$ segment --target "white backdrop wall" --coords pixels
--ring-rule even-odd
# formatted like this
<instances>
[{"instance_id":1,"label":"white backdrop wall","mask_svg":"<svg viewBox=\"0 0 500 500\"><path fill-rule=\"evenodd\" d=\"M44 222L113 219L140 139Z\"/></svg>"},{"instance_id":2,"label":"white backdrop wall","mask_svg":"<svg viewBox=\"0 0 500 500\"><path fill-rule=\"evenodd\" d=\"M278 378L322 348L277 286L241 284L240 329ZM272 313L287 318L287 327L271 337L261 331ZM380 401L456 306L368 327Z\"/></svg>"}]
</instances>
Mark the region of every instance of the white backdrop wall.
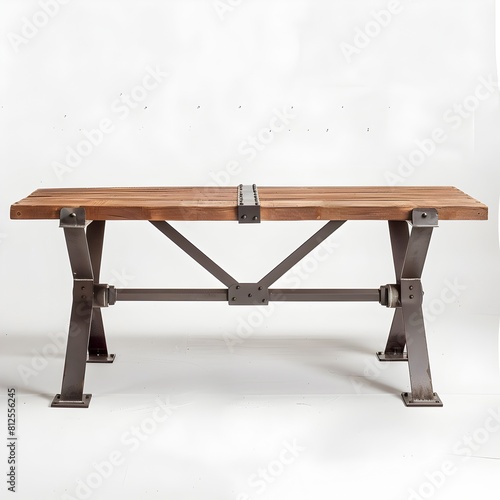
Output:
<instances>
[{"instance_id":1,"label":"white backdrop wall","mask_svg":"<svg viewBox=\"0 0 500 500\"><path fill-rule=\"evenodd\" d=\"M498 288L499 105L495 48L495 2L487 0L275 1L60 1L46 2L1 2L0 83L0 212L1 334L44 336L67 329L71 283L63 237L56 221L9 221L9 205L38 188L76 186L218 185L249 183L268 185L454 185L489 205L490 215L488 222L443 222L433 238L424 276L426 312L432 356L447 359L436 372L442 390L491 393L498 390ZM118 286L217 286L217 282L146 223L108 224L102 280ZM320 226L315 222L295 224L265 223L251 228L227 223L178 223L174 224L231 273L242 280L256 280ZM326 259L312 259L283 281L309 287L376 287L394 280L387 229L382 222L349 223L334 235ZM190 334L227 337L249 320L249 311L216 304L119 304L104 312L110 341L125 335ZM354 336L367 329L382 349L392 314L376 305L351 304L279 305L269 317L253 326L253 335L333 336L346 331ZM471 377L462 362L475 356L483 368L483 377Z\"/></svg>"}]
</instances>

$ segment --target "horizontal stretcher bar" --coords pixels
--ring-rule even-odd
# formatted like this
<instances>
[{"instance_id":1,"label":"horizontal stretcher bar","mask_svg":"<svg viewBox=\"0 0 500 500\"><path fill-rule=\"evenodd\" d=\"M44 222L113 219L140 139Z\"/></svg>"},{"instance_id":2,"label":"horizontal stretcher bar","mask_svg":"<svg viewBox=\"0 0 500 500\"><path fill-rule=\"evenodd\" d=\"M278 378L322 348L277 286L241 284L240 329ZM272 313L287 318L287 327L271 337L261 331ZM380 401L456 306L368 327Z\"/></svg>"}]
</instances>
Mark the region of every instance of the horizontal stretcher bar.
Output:
<instances>
[{"instance_id":1,"label":"horizontal stretcher bar","mask_svg":"<svg viewBox=\"0 0 500 500\"><path fill-rule=\"evenodd\" d=\"M127 288L115 288L116 301L228 301L228 290L223 288L217 289L188 288L180 289L171 288L165 289ZM379 289L297 289L275 288L269 290L269 300L276 301L347 301L380 302L380 293Z\"/></svg>"}]
</instances>

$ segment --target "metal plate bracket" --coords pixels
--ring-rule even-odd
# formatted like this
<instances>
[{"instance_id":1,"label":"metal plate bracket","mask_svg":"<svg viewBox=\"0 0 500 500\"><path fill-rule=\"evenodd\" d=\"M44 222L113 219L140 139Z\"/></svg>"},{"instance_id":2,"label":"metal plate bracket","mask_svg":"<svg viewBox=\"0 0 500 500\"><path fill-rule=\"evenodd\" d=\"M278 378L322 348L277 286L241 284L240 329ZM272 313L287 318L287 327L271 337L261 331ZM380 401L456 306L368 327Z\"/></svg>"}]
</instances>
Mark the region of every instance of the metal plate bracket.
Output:
<instances>
[{"instance_id":1,"label":"metal plate bracket","mask_svg":"<svg viewBox=\"0 0 500 500\"><path fill-rule=\"evenodd\" d=\"M76 400L65 400L61 399L61 394L57 394L52 400L51 407L70 408L88 408L92 395L90 394L82 394L82 400L74 401Z\"/></svg>"},{"instance_id":2,"label":"metal plate bracket","mask_svg":"<svg viewBox=\"0 0 500 500\"><path fill-rule=\"evenodd\" d=\"M261 219L260 210L260 203L256 184L250 185L246 185L240 184L238 187L237 199L238 215L238 223L260 223Z\"/></svg>"},{"instance_id":3,"label":"metal plate bracket","mask_svg":"<svg viewBox=\"0 0 500 500\"><path fill-rule=\"evenodd\" d=\"M402 393L402 398L406 406L411 407L411 406L422 407L427 407L431 406L436 407L442 407L443 404L439 396L434 391L432 399L426 400L421 400L413 399L412 393Z\"/></svg>"},{"instance_id":4,"label":"metal plate bracket","mask_svg":"<svg viewBox=\"0 0 500 500\"><path fill-rule=\"evenodd\" d=\"M228 287L228 301L229 305L268 305L269 301L269 292L268 288L257 283L238 283Z\"/></svg>"},{"instance_id":5,"label":"metal plate bracket","mask_svg":"<svg viewBox=\"0 0 500 500\"><path fill-rule=\"evenodd\" d=\"M60 211L60 228L85 228L86 224L85 213L85 209L82 207L78 207L74 208L62 208Z\"/></svg>"},{"instance_id":6,"label":"metal plate bracket","mask_svg":"<svg viewBox=\"0 0 500 500\"><path fill-rule=\"evenodd\" d=\"M413 227L438 227L438 213L436 209L432 208L420 208L418 209L413 209L412 211L411 222Z\"/></svg>"}]
</instances>

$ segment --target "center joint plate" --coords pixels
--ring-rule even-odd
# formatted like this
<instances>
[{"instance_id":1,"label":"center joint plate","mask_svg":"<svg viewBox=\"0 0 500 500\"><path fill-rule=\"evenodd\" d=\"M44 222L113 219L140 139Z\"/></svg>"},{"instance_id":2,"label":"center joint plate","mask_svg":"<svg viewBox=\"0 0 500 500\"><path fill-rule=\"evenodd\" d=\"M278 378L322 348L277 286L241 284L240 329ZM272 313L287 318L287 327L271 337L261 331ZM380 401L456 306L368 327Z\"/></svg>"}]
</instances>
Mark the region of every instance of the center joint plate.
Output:
<instances>
[{"instance_id":1,"label":"center joint plate","mask_svg":"<svg viewBox=\"0 0 500 500\"><path fill-rule=\"evenodd\" d=\"M228 287L228 301L229 305L268 305L269 301L269 292L268 288L258 284L259 283L238 283Z\"/></svg>"}]
</instances>

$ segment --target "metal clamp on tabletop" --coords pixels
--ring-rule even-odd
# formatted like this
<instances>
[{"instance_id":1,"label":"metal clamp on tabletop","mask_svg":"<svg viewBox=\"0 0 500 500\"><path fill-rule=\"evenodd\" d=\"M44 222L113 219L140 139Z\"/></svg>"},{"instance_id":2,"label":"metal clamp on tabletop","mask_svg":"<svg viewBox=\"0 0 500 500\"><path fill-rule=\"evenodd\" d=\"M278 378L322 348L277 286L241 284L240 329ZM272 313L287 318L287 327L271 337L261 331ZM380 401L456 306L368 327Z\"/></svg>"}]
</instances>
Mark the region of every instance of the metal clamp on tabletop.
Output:
<instances>
[{"instance_id":1,"label":"metal clamp on tabletop","mask_svg":"<svg viewBox=\"0 0 500 500\"><path fill-rule=\"evenodd\" d=\"M261 219L259 198L256 184L250 185L246 185L240 184L238 187L237 201L238 213L238 223L260 223Z\"/></svg>"}]
</instances>

